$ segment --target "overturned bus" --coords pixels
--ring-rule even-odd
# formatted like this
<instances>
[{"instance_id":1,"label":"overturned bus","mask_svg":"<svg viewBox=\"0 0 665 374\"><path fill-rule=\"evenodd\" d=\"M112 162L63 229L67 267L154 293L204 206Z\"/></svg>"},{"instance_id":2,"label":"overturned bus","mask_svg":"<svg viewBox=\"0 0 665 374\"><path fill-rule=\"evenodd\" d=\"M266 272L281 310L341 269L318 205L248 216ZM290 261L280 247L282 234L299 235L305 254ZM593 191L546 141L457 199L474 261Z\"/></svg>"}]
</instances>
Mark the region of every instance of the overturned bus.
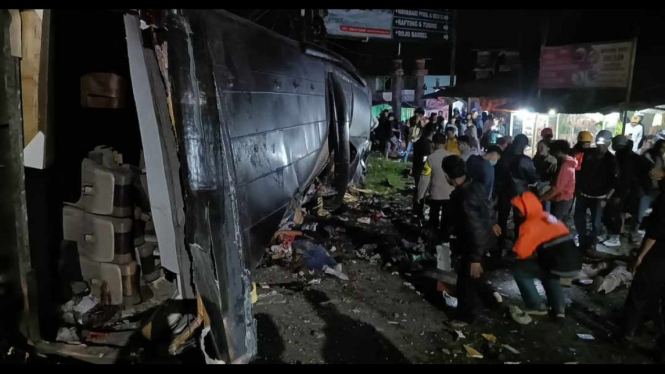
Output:
<instances>
[{"instance_id":1,"label":"overturned bus","mask_svg":"<svg viewBox=\"0 0 665 374\"><path fill-rule=\"evenodd\" d=\"M106 363L141 359L127 354L132 344L155 344L174 356L193 344L203 352L207 362L248 363L256 353L256 327L251 304L252 274L279 223L293 215L317 179L329 184L334 205L339 207L349 184L362 181L370 145L371 104L368 86L346 59L320 47L290 39L222 10L79 11L28 10L2 11L3 54L0 71L6 78L0 111L3 147L3 190L13 203L3 205L3 232L12 232L0 256L13 266L0 267L2 285L11 291L21 319L20 332L38 352ZM68 345L67 333L86 345ZM22 44L17 50L8 46L17 40Z\"/></svg>"}]
</instances>

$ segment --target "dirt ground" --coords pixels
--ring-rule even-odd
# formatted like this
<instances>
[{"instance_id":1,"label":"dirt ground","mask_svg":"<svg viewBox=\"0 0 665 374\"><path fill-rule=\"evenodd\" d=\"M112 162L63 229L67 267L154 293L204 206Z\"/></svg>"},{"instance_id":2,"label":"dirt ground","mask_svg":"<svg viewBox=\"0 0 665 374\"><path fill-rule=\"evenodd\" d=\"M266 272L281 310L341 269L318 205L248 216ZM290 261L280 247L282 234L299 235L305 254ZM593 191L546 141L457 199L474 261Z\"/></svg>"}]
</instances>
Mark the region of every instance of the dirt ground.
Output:
<instances>
[{"instance_id":1,"label":"dirt ground","mask_svg":"<svg viewBox=\"0 0 665 374\"><path fill-rule=\"evenodd\" d=\"M441 293L436 290L437 281L425 275L426 271L436 267L436 260L431 256L419 261L413 259L418 253L404 249L402 239L415 244L424 231L410 223L412 178L395 181L393 175L387 182L383 174L387 169L391 174L404 172L409 165L371 159L367 185L385 194L359 194L359 201L347 204L346 209L326 219L307 216L306 220L319 222L315 235L342 267L349 280L345 281L329 275L304 273L300 276L294 266L269 260L257 269L253 276L257 286L258 300L255 306L255 316L258 322L259 354L254 363L552 363L652 363L649 352L657 335L656 328L649 324L642 330L637 348L629 351L611 340L627 293L625 287L606 295L591 292L591 286L575 285L564 289L568 304L566 321L558 324L546 317L535 317L530 325L519 325L506 314L509 305L523 306L519 292L510 274L511 259L485 265L485 276L504 297L501 307L483 307L476 322L459 330L465 336L460 338L448 322L455 310L445 306ZM483 358L469 358L463 345L468 345L481 353ZM371 217L370 225L357 222L359 217ZM595 340L584 340L576 334L591 334ZM481 334L492 334L497 341L493 344ZM377 219L377 212L383 212L384 218Z\"/></svg>"}]
</instances>

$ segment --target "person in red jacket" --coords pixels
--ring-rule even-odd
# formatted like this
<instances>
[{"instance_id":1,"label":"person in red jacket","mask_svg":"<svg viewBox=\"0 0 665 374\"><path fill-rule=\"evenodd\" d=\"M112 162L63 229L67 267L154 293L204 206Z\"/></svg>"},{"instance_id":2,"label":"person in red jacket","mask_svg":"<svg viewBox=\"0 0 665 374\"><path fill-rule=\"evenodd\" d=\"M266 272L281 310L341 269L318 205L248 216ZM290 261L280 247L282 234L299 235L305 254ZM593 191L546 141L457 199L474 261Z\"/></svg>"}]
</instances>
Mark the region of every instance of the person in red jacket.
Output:
<instances>
[{"instance_id":1,"label":"person in red jacket","mask_svg":"<svg viewBox=\"0 0 665 374\"><path fill-rule=\"evenodd\" d=\"M581 259L567 227L550 214L544 211L541 203L536 195L529 191L513 198L511 202L525 219L520 227L519 236L512 251L517 254L518 260L513 269L513 275L526 305L525 313L531 315L547 315L548 311L536 288L534 280L537 278L541 280L554 317L558 320L565 318L565 302L560 278L581 269Z\"/></svg>"}]
</instances>

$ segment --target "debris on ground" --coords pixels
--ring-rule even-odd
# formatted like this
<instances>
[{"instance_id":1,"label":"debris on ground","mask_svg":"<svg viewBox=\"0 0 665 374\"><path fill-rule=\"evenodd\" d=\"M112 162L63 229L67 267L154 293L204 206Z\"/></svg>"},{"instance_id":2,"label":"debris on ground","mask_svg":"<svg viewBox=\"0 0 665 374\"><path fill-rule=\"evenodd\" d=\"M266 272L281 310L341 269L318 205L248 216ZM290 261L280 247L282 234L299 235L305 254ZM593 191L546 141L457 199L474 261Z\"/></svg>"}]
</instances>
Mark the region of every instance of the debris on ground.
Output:
<instances>
[{"instance_id":1,"label":"debris on ground","mask_svg":"<svg viewBox=\"0 0 665 374\"><path fill-rule=\"evenodd\" d=\"M349 280L348 276L342 272L342 264L337 264L334 269L327 266L324 266L323 271L327 274L335 276L340 279L345 280Z\"/></svg>"},{"instance_id":2,"label":"debris on ground","mask_svg":"<svg viewBox=\"0 0 665 374\"><path fill-rule=\"evenodd\" d=\"M492 334L481 334L483 338L484 338L488 341L492 343L497 343L497 337Z\"/></svg>"},{"instance_id":3,"label":"debris on ground","mask_svg":"<svg viewBox=\"0 0 665 374\"><path fill-rule=\"evenodd\" d=\"M614 269L605 277L599 276L595 278L593 284L593 288L596 292L601 293L607 294L613 291L617 288L621 286L628 287L632 281L633 277L632 273L626 269L626 265L623 263L619 265Z\"/></svg>"},{"instance_id":4,"label":"debris on ground","mask_svg":"<svg viewBox=\"0 0 665 374\"><path fill-rule=\"evenodd\" d=\"M58 331L56 338L56 341L71 344L79 344L80 340L76 332L76 327L61 327Z\"/></svg>"},{"instance_id":5,"label":"debris on ground","mask_svg":"<svg viewBox=\"0 0 665 374\"><path fill-rule=\"evenodd\" d=\"M524 312L518 307L513 305L514 306L510 306L509 311L511 318L516 322L523 325L526 325L532 322L532 320L530 316Z\"/></svg>"},{"instance_id":6,"label":"debris on ground","mask_svg":"<svg viewBox=\"0 0 665 374\"><path fill-rule=\"evenodd\" d=\"M468 345L465 345L463 346L467 353L467 356L473 358L477 358L482 359L484 356L479 352L472 347Z\"/></svg>"},{"instance_id":7,"label":"debris on ground","mask_svg":"<svg viewBox=\"0 0 665 374\"><path fill-rule=\"evenodd\" d=\"M516 355L520 354L520 352L511 346L507 344L503 344L502 347Z\"/></svg>"},{"instance_id":8,"label":"debris on ground","mask_svg":"<svg viewBox=\"0 0 665 374\"><path fill-rule=\"evenodd\" d=\"M594 336L590 334L584 334L578 333L577 335L580 339L585 340L595 340Z\"/></svg>"},{"instance_id":9,"label":"debris on ground","mask_svg":"<svg viewBox=\"0 0 665 374\"><path fill-rule=\"evenodd\" d=\"M362 218L358 218L357 221L358 223L367 224L367 225L371 223L371 219L368 217L360 217Z\"/></svg>"}]
</instances>

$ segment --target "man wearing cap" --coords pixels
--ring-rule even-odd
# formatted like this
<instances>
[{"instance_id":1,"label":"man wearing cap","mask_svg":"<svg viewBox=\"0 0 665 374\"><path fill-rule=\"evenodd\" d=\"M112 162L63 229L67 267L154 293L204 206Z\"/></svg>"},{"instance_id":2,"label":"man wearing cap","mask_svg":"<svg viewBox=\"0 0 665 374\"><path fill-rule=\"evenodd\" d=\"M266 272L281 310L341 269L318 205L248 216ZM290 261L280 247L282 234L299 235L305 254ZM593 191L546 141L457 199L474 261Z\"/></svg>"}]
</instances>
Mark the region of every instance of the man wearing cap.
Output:
<instances>
[{"instance_id":1,"label":"man wearing cap","mask_svg":"<svg viewBox=\"0 0 665 374\"><path fill-rule=\"evenodd\" d=\"M619 175L618 163L614 155L608 149L612 139L612 133L607 130L601 130L596 137L596 148L589 148L584 150L583 163L578 178L578 193L574 216L575 227L579 235L579 247L585 251L595 248L600 230L602 213L608 199L610 199L615 191ZM591 232L587 232L587 210L590 211L592 227Z\"/></svg>"},{"instance_id":2,"label":"man wearing cap","mask_svg":"<svg viewBox=\"0 0 665 374\"><path fill-rule=\"evenodd\" d=\"M553 132L551 128L545 128L541 130L541 134L542 141L543 141L547 144L548 144L552 141L554 134L553 136Z\"/></svg>"}]
</instances>

